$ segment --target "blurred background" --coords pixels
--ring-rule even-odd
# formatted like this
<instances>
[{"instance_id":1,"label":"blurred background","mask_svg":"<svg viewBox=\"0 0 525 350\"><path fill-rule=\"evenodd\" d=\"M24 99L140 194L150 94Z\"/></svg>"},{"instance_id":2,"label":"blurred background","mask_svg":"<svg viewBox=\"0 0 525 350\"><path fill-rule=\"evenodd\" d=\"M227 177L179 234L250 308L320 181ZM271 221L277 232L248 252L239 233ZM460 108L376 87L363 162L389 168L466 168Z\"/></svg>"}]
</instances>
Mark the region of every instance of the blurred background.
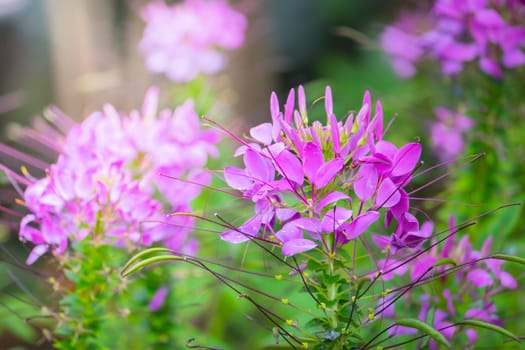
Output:
<instances>
[{"instance_id":1,"label":"blurred background","mask_svg":"<svg viewBox=\"0 0 525 350\"><path fill-rule=\"evenodd\" d=\"M364 89L370 90L373 100L382 99L387 121L397 114L404 122L396 124L393 140L409 141L423 135L430 104L420 108L425 102L425 94L432 95L433 91L418 91L419 97L411 103L410 95L418 88L417 82L408 84L395 76L379 47L378 36L386 24L395 18L401 6L407 6L407 1L351 0L240 0L234 4L247 14L249 20L247 38L243 47L230 55L227 71L212 78L230 87L230 108L225 115L210 117L225 120L242 120L244 125L238 129L246 131L249 126L268 120L269 114L269 96L275 90L283 101L289 89L304 83L310 102L324 94L325 85L332 85L337 115L345 115L349 110L360 108ZM106 103L111 103L119 110L128 111L141 106L144 93L150 85L160 85L161 92L172 84L165 77L149 73L137 48L144 26L138 11L147 1L123 0L0 0L0 139L8 144L17 136L15 123L28 124L49 105L55 105L75 120L81 120ZM37 348L46 348L45 337L15 324L24 322L24 317L4 304L0 296L0 348L11 348L18 345L30 349L29 343L38 342ZM5 262L10 254L27 256L28 249L17 242L17 223L2 227L0 234L0 255ZM0 272L0 288L6 295L20 287L3 263ZM1 188L2 204L13 202L16 194L9 184ZM16 169L12 159L3 158L0 162ZM31 289L31 281L23 284ZM25 279L22 273L16 278Z\"/></svg>"}]
</instances>

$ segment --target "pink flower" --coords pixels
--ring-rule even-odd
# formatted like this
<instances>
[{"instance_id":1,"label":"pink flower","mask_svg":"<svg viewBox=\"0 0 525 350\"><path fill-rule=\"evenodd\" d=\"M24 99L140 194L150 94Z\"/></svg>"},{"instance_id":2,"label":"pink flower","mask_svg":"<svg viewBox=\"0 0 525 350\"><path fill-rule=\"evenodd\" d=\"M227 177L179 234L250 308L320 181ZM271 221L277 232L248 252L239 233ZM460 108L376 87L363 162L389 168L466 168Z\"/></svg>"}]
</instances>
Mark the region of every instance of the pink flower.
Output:
<instances>
[{"instance_id":1,"label":"pink flower","mask_svg":"<svg viewBox=\"0 0 525 350\"><path fill-rule=\"evenodd\" d=\"M366 91L361 109L355 116L351 114L346 121L339 121L333 113L333 104L330 86L325 89L325 100L326 124L316 121L309 126L303 87L298 88L298 109L295 108L295 90L291 89L282 112L275 94L271 96L270 107L272 123L265 123L250 129L251 143L236 139L243 144L235 154L243 157L244 167L225 167L224 174L226 183L232 188L241 192L243 197L253 202L255 215L237 228L223 232L222 239L232 243L239 243L262 236L274 240L281 245L283 254L287 256L294 255L321 246L329 252L367 232L380 218L382 209L387 211L388 223L394 220L398 221L396 235L405 234L406 225L402 225L401 218L409 209L408 195L403 189L410 181L411 175L417 165L421 152L420 144L410 143L400 148L382 139L383 117L381 103L377 102L374 115L372 115L370 94ZM326 236L332 236L333 248L326 245Z\"/></svg>"},{"instance_id":2,"label":"pink flower","mask_svg":"<svg viewBox=\"0 0 525 350\"><path fill-rule=\"evenodd\" d=\"M503 68L514 68L525 64L525 23L524 18L525 6L522 2L509 0L497 1L469 1L435 0L431 11L426 20L430 27L423 30L414 24L421 15L417 13L410 14L404 13L398 22L386 28L382 35L381 42L386 53L392 57L394 69L401 77L411 77L415 71L415 63L425 56L435 59L440 63L443 73L447 75L452 75L461 72L465 63L477 60L481 70L497 79L501 79L503 74ZM516 15L512 16L504 16L509 10Z\"/></svg>"},{"instance_id":3,"label":"pink flower","mask_svg":"<svg viewBox=\"0 0 525 350\"><path fill-rule=\"evenodd\" d=\"M29 265L48 250L60 255L66 250L69 241L83 240L88 234L105 243L119 246L161 243L171 249L188 253L196 248L196 243L187 237L193 226L193 218L178 216L166 218L163 209L186 212L191 211L189 202L200 193L200 184L207 185L211 178L203 169L209 156L216 156L218 136L215 132L202 130L192 102L188 101L174 110L164 110L157 117L158 88L151 88L147 93L142 111L133 111L128 115L121 114L110 105L106 105L102 111L93 113L83 122L73 126L56 146L61 151L57 162L48 167L46 178L32 181L25 190L24 200L31 213L22 220L20 228L20 239L36 245L27 261ZM166 176L189 180L196 185L175 180Z\"/></svg>"},{"instance_id":4,"label":"pink flower","mask_svg":"<svg viewBox=\"0 0 525 350\"><path fill-rule=\"evenodd\" d=\"M200 73L211 74L222 70L226 64L226 59L222 51L236 49L243 44L247 22L244 15L230 7L225 0L186 0L170 6L159 0L156 0L144 7L141 13L146 25L140 45L140 51L145 55L147 68L155 73L164 73L172 80L178 82L186 82L192 80Z\"/></svg>"},{"instance_id":5,"label":"pink flower","mask_svg":"<svg viewBox=\"0 0 525 350\"><path fill-rule=\"evenodd\" d=\"M416 74L416 65L425 53L422 41L420 37L423 28L430 25L428 16L422 14L412 13L405 11L401 15L393 24L386 27L380 36L380 44L384 52L391 58L391 62L394 70L401 78L409 78Z\"/></svg>"},{"instance_id":6,"label":"pink flower","mask_svg":"<svg viewBox=\"0 0 525 350\"><path fill-rule=\"evenodd\" d=\"M433 145L438 156L443 160L449 160L462 153L464 148L463 134L474 126L474 121L470 118L462 114L450 110L444 107L438 107L433 110L438 120L431 125L431 136Z\"/></svg>"}]
</instances>

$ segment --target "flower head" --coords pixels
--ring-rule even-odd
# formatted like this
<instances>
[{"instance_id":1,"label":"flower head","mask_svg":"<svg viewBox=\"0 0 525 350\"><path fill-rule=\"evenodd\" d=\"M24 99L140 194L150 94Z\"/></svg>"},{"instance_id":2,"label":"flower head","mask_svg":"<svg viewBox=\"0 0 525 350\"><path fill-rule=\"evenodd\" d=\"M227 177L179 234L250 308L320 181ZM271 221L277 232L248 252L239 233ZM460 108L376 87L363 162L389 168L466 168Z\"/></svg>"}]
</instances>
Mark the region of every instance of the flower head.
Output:
<instances>
[{"instance_id":1,"label":"flower head","mask_svg":"<svg viewBox=\"0 0 525 350\"><path fill-rule=\"evenodd\" d=\"M419 319L433 324L436 329L440 330L447 339L451 339L456 329L452 324L459 319L475 319L501 326L502 323L497 315L495 306L492 299L500 290L517 288L517 282L510 274L502 269L503 260L487 258L491 248L492 237L487 238L481 250L473 250L468 235L464 235L458 242L456 238L457 233L454 217L451 215L449 222L449 234L440 248L435 244L404 265L403 269L396 269L396 273L401 275L409 272L410 280L414 283L423 281L427 277L433 280L433 288L443 292L430 295L426 293L418 296L416 303L420 308ZM471 346L477 340L477 332L473 329L467 329L465 333ZM408 330L398 326L391 331L399 336ZM448 261L458 268L452 269L448 266L439 264L440 261ZM393 307L385 316L394 317ZM437 348L436 344L431 343L431 348ZM432 276L439 276L435 281ZM415 297L409 294L408 298Z\"/></svg>"},{"instance_id":2,"label":"flower head","mask_svg":"<svg viewBox=\"0 0 525 350\"><path fill-rule=\"evenodd\" d=\"M431 139L436 152L441 159L445 160L449 160L463 152L464 148L463 134L474 126L474 121L470 118L462 114L450 110L444 107L436 107L434 112L438 120L431 125Z\"/></svg>"},{"instance_id":3,"label":"flower head","mask_svg":"<svg viewBox=\"0 0 525 350\"><path fill-rule=\"evenodd\" d=\"M140 49L146 59L146 66L153 72L166 74L172 81L183 82L192 80L200 73L212 74L222 70L226 64L226 60L222 51L236 49L242 45L247 24L244 15L230 7L225 0L186 0L170 6L159 0L155 0L144 7L141 13L146 25L140 45Z\"/></svg>"},{"instance_id":4,"label":"flower head","mask_svg":"<svg viewBox=\"0 0 525 350\"><path fill-rule=\"evenodd\" d=\"M408 184L420 157L421 147L416 143L410 143L400 148L383 139L383 114L381 104L377 102L374 115L369 92L365 93L362 106L357 114L351 113L345 121L338 120L333 111L331 88L326 88L325 99L326 125L316 120L309 125L303 88L298 89L298 110L295 106L295 90L291 90L282 112L275 94L271 98L271 109L272 123L265 123L250 129L253 143L244 142L235 155L243 157L244 167L225 167L224 174L226 183L232 188L242 192L243 196L253 202L255 215L238 228L223 233L222 239L235 243L246 241L260 235L274 240L282 246L283 254L289 256L318 247L333 254L337 247L357 238L379 219L381 208L387 211L387 225L394 220L398 222L394 236L402 236L407 232L402 222L409 209L408 196L403 188Z\"/></svg>"},{"instance_id":5,"label":"flower head","mask_svg":"<svg viewBox=\"0 0 525 350\"><path fill-rule=\"evenodd\" d=\"M487 74L499 79L502 75L502 68L514 68L525 64L525 23L524 19L525 5L521 2L508 0L504 1L469 1L435 0L427 22L434 23L432 27L420 32L417 27L407 27L403 30L397 25L387 27L382 36L382 43L388 38L390 45L383 44L385 52L393 57L395 70L401 77L410 77L416 71L412 64L424 54L440 62L443 74L450 75L456 74L463 70L463 64L477 60L481 70ZM392 45L397 42L403 42L396 47L403 47L405 50L392 50ZM406 22L404 14L400 23Z\"/></svg>"},{"instance_id":6,"label":"flower head","mask_svg":"<svg viewBox=\"0 0 525 350\"><path fill-rule=\"evenodd\" d=\"M217 155L216 143L218 139L214 132L201 130L191 100L173 110L164 110L157 116L158 89L152 88L147 92L142 112L133 111L128 115L121 114L110 105L106 105L102 111L93 113L83 122L72 127L57 147L61 149L57 162L48 167L46 177L34 181L28 185L24 193L24 201L31 213L23 218L20 228L20 239L36 244L28 260L28 265L49 250L62 255L71 240L82 240L88 235L105 243L117 245L149 245L160 241L169 248L182 251L195 248L195 243L187 238L193 224L191 219L184 217L166 217L162 211L190 211L190 201L199 194L201 187L169 179L166 175L186 179L196 183L207 184L211 178L203 169L208 157Z\"/></svg>"}]
</instances>

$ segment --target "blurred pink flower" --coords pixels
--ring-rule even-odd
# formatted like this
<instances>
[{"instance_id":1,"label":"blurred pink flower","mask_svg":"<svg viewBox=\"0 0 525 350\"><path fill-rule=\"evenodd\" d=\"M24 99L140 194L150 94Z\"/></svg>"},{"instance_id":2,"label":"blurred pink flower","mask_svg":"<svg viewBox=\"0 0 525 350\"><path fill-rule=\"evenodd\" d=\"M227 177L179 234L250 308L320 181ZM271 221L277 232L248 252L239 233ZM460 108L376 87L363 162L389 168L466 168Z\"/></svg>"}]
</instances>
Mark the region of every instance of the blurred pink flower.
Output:
<instances>
[{"instance_id":1,"label":"blurred pink flower","mask_svg":"<svg viewBox=\"0 0 525 350\"><path fill-rule=\"evenodd\" d=\"M474 126L474 121L470 118L462 114L450 110L444 107L436 107L434 112L438 120L431 125L431 137L433 146L438 156L443 160L449 160L460 154L464 151L464 145L463 134Z\"/></svg>"},{"instance_id":2,"label":"blurred pink flower","mask_svg":"<svg viewBox=\"0 0 525 350\"><path fill-rule=\"evenodd\" d=\"M424 31L412 24L421 16L420 12L409 13L405 12L395 24L386 27L382 35L381 40L384 51L392 57L394 69L401 77L411 77L415 71L414 64L425 55L439 61L444 74L451 75L461 72L465 63L473 61L477 59L480 69L487 74L500 79L503 73L503 68L514 68L525 64L525 4L521 1L510 0L492 1L481 0L473 1L435 0L430 13L426 15L427 23L433 24ZM514 15L508 16L510 10Z\"/></svg>"},{"instance_id":3,"label":"blurred pink flower","mask_svg":"<svg viewBox=\"0 0 525 350\"><path fill-rule=\"evenodd\" d=\"M380 44L384 52L390 56L393 69L401 78L411 78L416 72L416 65L425 53L420 35L423 33L423 28L430 26L430 18L425 14L412 13L404 11L401 15L393 24L386 27L380 36Z\"/></svg>"},{"instance_id":4,"label":"blurred pink flower","mask_svg":"<svg viewBox=\"0 0 525 350\"><path fill-rule=\"evenodd\" d=\"M147 91L142 111L133 111L127 115L117 112L112 105L105 105L102 111L93 113L84 122L75 125L68 131L63 140L57 140L56 149L61 150L57 162L46 169L47 177L40 179L29 179L24 195L25 204L31 213L25 216L20 225L20 239L36 245L26 263L31 264L49 249L59 255L65 252L69 241L81 240L90 235L108 244L118 245L149 245L162 242L168 248L188 253L196 248L196 244L187 236L193 225L193 219L182 216L167 217L162 210L190 212L190 201L200 193L201 186L174 180L165 175L186 179L193 183L208 184L211 178L203 169L209 156L216 156L218 136L215 132L202 130L192 102L188 101L174 110L163 110L157 116L158 89L152 88Z\"/></svg>"},{"instance_id":5,"label":"blurred pink flower","mask_svg":"<svg viewBox=\"0 0 525 350\"><path fill-rule=\"evenodd\" d=\"M155 73L164 73L170 79L177 82L186 82L191 80L201 73L210 74L218 72L224 68L227 61L222 51L236 49L243 45L247 21L245 16L228 5L225 0L185 0L179 3L170 6L161 1L154 1L145 6L141 13L146 25L140 45L140 50L145 57L148 69Z\"/></svg>"}]
</instances>

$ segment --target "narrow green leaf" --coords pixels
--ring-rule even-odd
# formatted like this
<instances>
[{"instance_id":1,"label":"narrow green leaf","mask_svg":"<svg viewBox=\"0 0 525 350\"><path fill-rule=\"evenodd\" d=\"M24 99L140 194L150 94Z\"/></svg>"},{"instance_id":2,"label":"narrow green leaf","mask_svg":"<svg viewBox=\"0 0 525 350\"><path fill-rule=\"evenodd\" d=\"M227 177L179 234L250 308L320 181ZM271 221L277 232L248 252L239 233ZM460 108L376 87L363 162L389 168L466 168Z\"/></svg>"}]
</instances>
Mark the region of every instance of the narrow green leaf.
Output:
<instances>
[{"instance_id":1,"label":"narrow green leaf","mask_svg":"<svg viewBox=\"0 0 525 350\"><path fill-rule=\"evenodd\" d=\"M453 259L449 258L444 258L437 261L433 264L433 268L434 267L445 265L452 265L456 266L457 264Z\"/></svg>"},{"instance_id":2,"label":"narrow green leaf","mask_svg":"<svg viewBox=\"0 0 525 350\"><path fill-rule=\"evenodd\" d=\"M162 255L158 256L155 256L141 261L132 266L128 266L127 269L122 271L121 273L122 277L126 277L143 268L152 264L160 262L169 261L182 261L186 260L182 257L174 255Z\"/></svg>"},{"instance_id":3,"label":"narrow green leaf","mask_svg":"<svg viewBox=\"0 0 525 350\"><path fill-rule=\"evenodd\" d=\"M475 319L468 319L461 321L457 322L457 324L460 324L469 326L473 327L484 328L501 334L519 343L521 343L521 341L516 335L504 328L487 322Z\"/></svg>"},{"instance_id":4,"label":"narrow green leaf","mask_svg":"<svg viewBox=\"0 0 525 350\"><path fill-rule=\"evenodd\" d=\"M437 342L445 346L451 350L451 345L444 335L436 329L430 325L420 320L416 319L402 319L396 321L397 326L398 325L416 329L422 332L427 334Z\"/></svg>"},{"instance_id":5,"label":"narrow green leaf","mask_svg":"<svg viewBox=\"0 0 525 350\"><path fill-rule=\"evenodd\" d=\"M171 253L172 251L166 248L149 248L137 254L130 258L130 260L126 263L122 269L121 275L124 276L126 270L134 263L141 258L147 255L155 253Z\"/></svg>"},{"instance_id":6,"label":"narrow green leaf","mask_svg":"<svg viewBox=\"0 0 525 350\"><path fill-rule=\"evenodd\" d=\"M517 256L504 254L494 254L492 255L491 255L487 258L492 258L501 260L505 260L511 262L518 263L524 265L525 265L525 259Z\"/></svg>"}]
</instances>

